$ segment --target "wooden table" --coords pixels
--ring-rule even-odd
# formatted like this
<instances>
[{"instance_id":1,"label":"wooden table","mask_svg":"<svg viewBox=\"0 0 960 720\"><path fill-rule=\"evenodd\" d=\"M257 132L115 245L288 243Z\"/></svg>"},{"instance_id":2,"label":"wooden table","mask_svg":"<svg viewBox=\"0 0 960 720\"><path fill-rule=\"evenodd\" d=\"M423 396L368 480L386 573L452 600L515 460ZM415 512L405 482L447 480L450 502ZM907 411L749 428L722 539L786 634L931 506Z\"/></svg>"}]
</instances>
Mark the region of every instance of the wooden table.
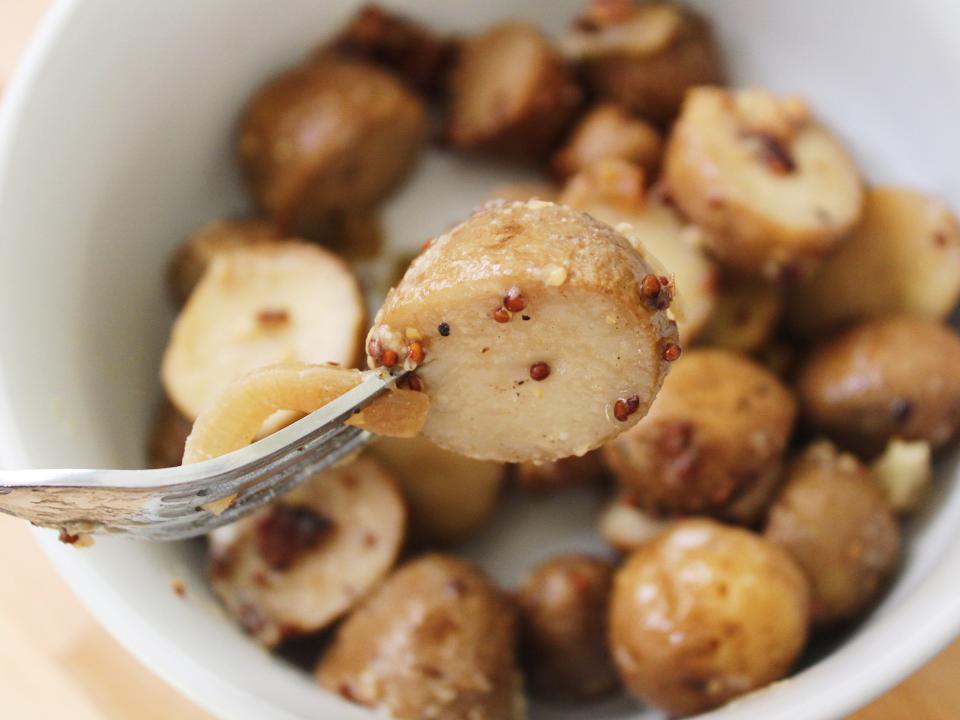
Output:
<instances>
[{"instance_id":1,"label":"wooden table","mask_svg":"<svg viewBox=\"0 0 960 720\"><path fill-rule=\"evenodd\" d=\"M61 720L68 711L71 720L204 720L210 718L141 666L103 630L69 592L22 523L0 515L0 545L3 565L0 583L0 717L12 720ZM855 715L853 720L956 720L960 715L960 640L927 666L884 697ZM50 0L0 0L0 81L7 77Z\"/></svg>"}]
</instances>

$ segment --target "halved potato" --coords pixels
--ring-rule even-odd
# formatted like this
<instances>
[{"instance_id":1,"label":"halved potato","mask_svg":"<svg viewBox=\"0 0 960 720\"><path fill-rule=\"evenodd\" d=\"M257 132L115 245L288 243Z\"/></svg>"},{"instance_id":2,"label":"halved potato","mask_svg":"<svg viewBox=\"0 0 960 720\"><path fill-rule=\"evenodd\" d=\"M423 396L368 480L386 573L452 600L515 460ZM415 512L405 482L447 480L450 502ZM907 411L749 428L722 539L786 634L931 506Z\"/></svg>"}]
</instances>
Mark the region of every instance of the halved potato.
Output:
<instances>
[{"instance_id":1,"label":"halved potato","mask_svg":"<svg viewBox=\"0 0 960 720\"><path fill-rule=\"evenodd\" d=\"M483 526L495 510L504 479L505 469L501 463L476 460L440 448L422 436L408 439L379 438L370 450L397 478L409 508L411 536L423 543L451 544L466 540Z\"/></svg>"},{"instance_id":2,"label":"halved potato","mask_svg":"<svg viewBox=\"0 0 960 720\"><path fill-rule=\"evenodd\" d=\"M293 490L277 502L233 524L215 530L210 536L210 576L212 587L230 614L259 642L271 647L288 637L315 633L332 623L365 596L391 569L403 542L405 522L404 503L392 477L371 459L361 458L348 465L321 473Z\"/></svg>"},{"instance_id":3,"label":"halved potato","mask_svg":"<svg viewBox=\"0 0 960 720\"><path fill-rule=\"evenodd\" d=\"M669 139L664 162L664 177L674 200L690 219L705 230L708 246L722 261L743 271L763 275L770 279L799 277L810 273L860 218L863 194L860 176L845 149L833 135L814 120L806 104L795 98L779 98L761 90L732 91L711 87L691 89Z\"/></svg>"},{"instance_id":4,"label":"halved potato","mask_svg":"<svg viewBox=\"0 0 960 720\"><path fill-rule=\"evenodd\" d=\"M435 718L439 720L521 720L524 716L522 685L515 659L516 623L514 608L483 573L466 560L432 553L404 564L344 622L315 672L317 681L330 691L395 718Z\"/></svg>"},{"instance_id":5,"label":"halved potato","mask_svg":"<svg viewBox=\"0 0 960 720\"><path fill-rule=\"evenodd\" d=\"M877 187L867 192L863 218L843 242L812 277L794 289L790 296L789 314L792 325L807 334L818 333L852 322L886 314L904 312L942 319L949 315L960 298L960 224L949 208L939 200L919 192L893 187Z\"/></svg>"},{"instance_id":6,"label":"halved potato","mask_svg":"<svg viewBox=\"0 0 960 720\"><path fill-rule=\"evenodd\" d=\"M566 63L539 28L530 23L514 21L499 24L465 41L451 75L451 95L447 134L453 145L470 151L522 159L539 159L551 149L579 105L581 94Z\"/></svg>"},{"instance_id":7,"label":"halved potato","mask_svg":"<svg viewBox=\"0 0 960 720\"><path fill-rule=\"evenodd\" d=\"M358 282L348 266L339 258L316 245L287 240L218 252L175 323L163 359L161 375L166 391L177 408L189 419L195 419L228 384L253 369L278 362L297 361L314 363L333 362L349 367L357 363L366 316L364 300Z\"/></svg>"},{"instance_id":8,"label":"halved potato","mask_svg":"<svg viewBox=\"0 0 960 720\"><path fill-rule=\"evenodd\" d=\"M583 213L542 201L523 203L490 203L436 241L413 262L400 284L388 295L368 336L368 364L413 368L432 405L423 433L440 446L471 457L503 461L546 461L589 451L630 426L643 415L660 386L670 360L680 355L675 326L664 312L671 293L665 288L654 298L643 295L644 280L658 274L621 234Z\"/></svg>"},{"instance_id":9,"label":"halved potato","mask_svg":"<svg viewBox=\"0 0 960 720\"><path fill-rule=\"evenodd\" d=\"M776 284L761 278L727 273L719 279L714 309L697 339L702 344L748 354L756 353L766 347L776 331L784 306L783 294Z\"/></svg>"},{"instance_id":10,"label":"halved potato","mask_svg":"<svg viewBox=\"0 0 960 720\"><path fill-rule=\"evenodd\" d=\"M564 46L568 56L581 62L588 85L598 96L622 103L633 111L665 126L675 117L687 90L694 86L723 82L722 62L708 24L702 16L677 4L668 2L636 2L632 0L590 0L581 16L577 18Z\"/></svg>"},{"instance_id":11,"label":"halved potato","mask_svg":"<svg viewBox=\"0 0 960 720\"><path fill-rule=\"evenodd\" d=\"M621 159L607 159L590 166L569 180L560 199L561 203L586 212L621 231L641 252L647 252L662 265L662 270L676 287L678 299L674 309L682 342L689 342L697 336L713 310L717 270L702 248L702 233L694 226L685 221L667 201L653 193L644 194L644 176L641 169Z\"/></svg>"}]
</instances>

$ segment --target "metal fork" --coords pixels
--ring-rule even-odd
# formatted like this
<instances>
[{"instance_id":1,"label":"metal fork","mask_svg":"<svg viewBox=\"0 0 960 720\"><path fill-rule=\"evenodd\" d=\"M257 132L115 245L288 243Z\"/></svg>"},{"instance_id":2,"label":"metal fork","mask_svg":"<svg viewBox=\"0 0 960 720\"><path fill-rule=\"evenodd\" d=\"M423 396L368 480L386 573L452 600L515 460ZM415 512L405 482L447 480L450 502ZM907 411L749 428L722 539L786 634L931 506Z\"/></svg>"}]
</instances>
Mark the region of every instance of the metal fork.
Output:
<instances>
[{"instance_id":1,"label":"metal fork","mask_svg":"<svg viewBox=\"0 0 960 720\"><path fill-rule=\"evenodd\" d=\"M343 422L385 392L402 374L392 376L385 371L367 373L363 381L355 388L297 422L249 446L223 456L187 466L149 470L52 469L0 470L0 510L38 525L59 529L65 542L87 533L112 533L152 540L177 540L201 535L252 512L322 470L330 467L362 448L371 439L371 434ZM228 506L221 513L214 512L218 503Z\"/></svg>"}]
</instances>

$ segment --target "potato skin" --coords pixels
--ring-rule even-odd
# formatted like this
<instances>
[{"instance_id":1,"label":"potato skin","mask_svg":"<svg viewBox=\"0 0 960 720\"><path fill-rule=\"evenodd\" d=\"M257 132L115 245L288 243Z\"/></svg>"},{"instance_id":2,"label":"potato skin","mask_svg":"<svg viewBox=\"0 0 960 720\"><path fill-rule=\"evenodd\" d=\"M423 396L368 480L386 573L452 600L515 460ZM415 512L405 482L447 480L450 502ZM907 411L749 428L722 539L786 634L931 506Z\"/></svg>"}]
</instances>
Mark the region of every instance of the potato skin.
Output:
<instances>
[{"instance_id":1,"label":"potato skin","mask_svg":"<svg viewBox=\"0 0 960 720\"><path fill-rule=\"evenodd\" d=\"M606 641L607 610L614 569L610 561L585 555L565 555L552 558L534 568L521 585L517 598L520 609L525 665L530 681L537 690L546 696L584 700L601 696L613 690L618 685Z\"/></svg>"},{"instance_id":2,"label":"potato skin","mask_svg":"<svg viewBox=\"0 0 960 720\"><path fill-rule=\"evenodd\" d=\"M785 676L804 647L808 634L809 592L807 581L793 560L777 546L749 532L702 519L683 520L634 552L616 575L610 611L610 642L616 667L628 690L641 699L679 716L713 709L733 698Z\"/></svg>"},{"instance_id":3,"label":"potato skin","mask_svg":"<svg viewBox=\"0 0 960 720\"><path fill-rule=\"evenodd\" d=\"M316 679L322 686L355 702L372 707L399 718L435 718L439 720L458 720L469 717L478 720L519 720L522 716L517 699L521 689L514 655L516 620L513 608L478 568L453 556L430 554L411 561L402 566L344 622L316 671Z\"/></svg>"},{"instance_id":4,"label":"potato skin","mask_svg":"<svg viewBox=\"0 0 960 720\"><path fill-rule=\"evenodd\" d=\"M687 90L692 86L722 84L724 76L722 62L708 23L703 17L672 3L590 2L565 43L571 54L581 59L587 84L598 96L620 102L634 112L665 126L676 116ZM643 39L637 43L615 38L630 24L635 24Z\"/></svg>"},{"instance_id":5,"label":"potato skin","mask_svg":"<svg viewBox=\"0 0 960 720\"><path fill-rule=\"evenodd\" d=\"M283 231L309 237L329 231L331 213L371 207L386 195L414 163L427 129L424 103L388 73L370 65L331 57L290 69L272 80L252 97L240 121L238 148L242 170L255 199L274 224Z\"/></svg>"},{"instance_id":6,"label":"potato skin","mask_svg":"<svg viewBox=\"0 0 960 720\"><path fill-rule=\"evenodd\" d=\"M783 490L771 508L764 536L784 549L803 569L811 583L811 614L814 625L821 627L856 618L874 601L896 569L901 541L896 518L868 469L852 455L839 453L829 442L819 442L811 446L791 464Z\"/></svg>"},{"instance_id":7,"label":"potato skin","mask_svg":"<svg viewBox=\"0 0 960 720\"><path fill-rule=\"evenodd\" d=\"M551 150L580 104L581 92L569 67L539 28L529 23L515 21L498 24L465 41L451 73L447 136L452 145L467 151L515 160L538 160Z\"/></svg>"},{"instance_id":8,"label":"potato skin","mask_svg":"<svg viewBox=\"0 0 960 720\"><path fill-rule=\"evenodd\" d=\"M955 330L935 320L913 316L899 315L867 321L844 332L817 347L798 370L797 389L804 418L812 430L825 434L841 446L869 457L882 451L888 440L895 436L908 440L926 440L935 448L944 446L960 430L960 339Z\"/></svg>"},{"instance_id":9,"label":"potato skin","mask_svg":"<svg viewBox=\"0 0 960 720\"><path fill-rule=\"evenodd\" d=\"M739 500L765 487L772 496L783 453L795 421L796 403L788 389L768 371L747 358L724 350L699 349L688 352L674 367L647 416L640 423L602 448L604 460L624 491L637 506L661 514L709 514L748 523L760 515L766 503L754 502L750 513L736 512Z\"/></svg>"}]
</instances>

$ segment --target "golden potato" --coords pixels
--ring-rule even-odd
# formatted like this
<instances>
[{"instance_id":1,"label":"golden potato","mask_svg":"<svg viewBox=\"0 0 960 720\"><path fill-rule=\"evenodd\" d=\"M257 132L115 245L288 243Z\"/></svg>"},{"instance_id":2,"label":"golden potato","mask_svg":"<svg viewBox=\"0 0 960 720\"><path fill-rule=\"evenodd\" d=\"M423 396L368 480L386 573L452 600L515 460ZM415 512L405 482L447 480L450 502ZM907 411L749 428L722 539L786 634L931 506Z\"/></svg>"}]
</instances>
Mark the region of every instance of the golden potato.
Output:
<instances>
[{"instance_id":1,"label":"golden potato","mask_svg":"<svg viewBox=\"0 0 960 720\"><path fill-rule=\"evenodd\" d=\"M893 513L867 468L852 455L840 453L828 442L819 442L809 447L788 469L785 486L771 509L764 536L781 547L795 559L811 581L811 618L817 627L856 618L876 599L896 568L900 545L900 531Z\"/></svg>"},{"instance_id":2,"label":"golden potato","mask_svg":"<svg viewBox=\"0 0 960 720\"><path fill-rule=\"evenodd\" d=\"M797 404L788 389L764 368L742 356L722 350L700 349L689 352L675 365L646 418L602 448L605 463L623 489L638 506L658 514L708 514L750 523L763 510L766 497L773 493L782 458L794 424Z\"/></svg>"},{"instance_id":3,"label":"golden potato","mask_svg":"<svg viewBox=\"0 0 960 720\"><path fill-rule=\"evenodd\" d=\"M664 141L659 132L651 125L640 118L631 115L623 106L613 103L604 103L597 106L581 119L562 148L554 154L551 164L553 175L562 181L601 160L616 158L635 164L646 172L653 173L659 166Z\"/></svg>"},{"instance_id":4,"label":"golden potato","mask_svg":"<svg viewBox=\"0 0 960 720\"><path fill-rule=\"evenodd\" d=\"M590 0L566 39L565 48L569 56L581 61L588 85L598 95L621 103L633 111L664 126L675 117L687 90L694 86L723 82L722 63L709 26L703 17L677 4L665 2L635 2L631 0Z\"/></svg>"},{"instance_id":5,"label":"golden potato","mask_svg":"<svg viewBox=\"0 0 960 720\"><path fill-rule=\"evenodd\" d=\"M571 119L581 99L581 92L564 60L541 31L530 23L515 21L498 24L465 41L451 74L450 103L447 130L448 139L455 146L469 151L514 159L537 160L549 152Z\"/></svg>"},{"instance_id":6,"label":"golden potato","mask_svg":"<svg viewBox=\"0 0 960 720\"><path fill-rule=\"evenodd\" d=\"M422 436L409 439L379 438L370 451L397 477L409 510L411 535L418 541L424 543L452 544L466 540L482 528L495 510L505 475L504 465L495 462L475 460L440 448Z\"/></svg>"},{"instance_id":7,"label":"golden potato","mask_svg":"<svg viewBox=\"0 0 960 720\"><path fill-rule=\"evenodd\" d=\"M867 456L880 452L892 437L910 440L927 440L934 449L944 446L960 429L960 339L955 330L935 320L913 316L892 316L867 321L821 344L799 368L796 383L803 416L812 429L825 434L842 446Z\"/></svg>"},{"instance_id":8,"label":"golden potato","mask_svg":"<svg viewBox=\"0 0 960 720\"><path fill-rule=\"evenodd\" d=\"M606 639L607 611L614 568L610 561L585 555L565 555L554 557L537 566L524 580L518 592L524 665L533 687L546 696L584 700L604 695L617 687L618 679L612 665Z\"/></svg>"},{"instance_id":9,"label":"golden potato","mask_svg":"<svg viewBox=\"0 0 960 720\"><path fill-rule=\"evenodd\" d=\"M710 87L692 89L669 139L664 160L664 177L673 199L690 219L704 230L709 249L723 262L746 273L761 274L770 279L792 279L809 274L855 224L861 215L863 192L859 173L841 143L813 118L807 106L797 98L780 98L761 90L732 91Z\"/></svg>"},{"instance_id":10,"label":"golden potato","mask_svg":"<svg viewBox=\"0 0 960 720\"><path fill-rule=\"evenodd\" d=\"M872 317L896 313L910 313L941 319L949 315L960 298L960 226L956 217L944 203L928 195L895 187L878 187L867 190L863 218L813 276L792 291L790 296L789 313L792 326L807 334L818 333Z\"/></svg>"},{"instance_id":11,"label":"golden potato","mask_svg":"<svg viewBox=\"0 0 960 720\"><path fill-rule=\"evenodd\" d=\"M423 102L392 76L372 65L332 57L298 66L274 78L251 98L241 119L238 146L242 169L255 199L274 224L283 231L312 239L328 232L332 213L369 208L382 199L408 171L419 153L426 129L426 114Z\"/></svg>"},{"instance_id":12,"label":"golden potato","mask_svg":"<svg viewBox=\"0 0 960 720\"><path fill-rule=\"evenodd\" d=\"M665 313L671 293L661 288L654 299L642 294L645 277L657 280L652 268L624 237L584 213L542 201L523 203L491 203L430 244L387 297L368 336L368 364L414 370L432 405L423 433L440 446L471 457L509 462L546 461L585 453L626 429L643 415L658 390L670 361L680 355L675 326Z\"/></svg>"},{"instance_id":13,"label":"golden potato","mask_svg":"<svg viewBox=\"0 0 960 720\"><path fill-rule=\"evenodd\" d=\"M747 531L706 520L683 520L634 552L616 574L610 610L610 643L615 664L627 689L642 700L676 715L700 713L785 676L802 650L808 637L809 590L807 581L793 560L779 547Z\"/></svg>"},{"instance_id":14,"label":"golden potato","mask_svg":"<svg viewBox=\"0 0 960 720\"><path fill-rule=\"evenodd\" d=\"M260 643L271 647L288 637L315 633L333 622L361 599L392 568L404 540L405 508L395 482L376 462L363 457L350 464L318 474L274 503L235 523L218 528L210 536L210 576L213 589L231 615Z\"/></svg>"},{"instance_id":15,"label":"golden potato","mask_svg":"<svg viewBox=\"0 0 960 720\"><path fill-rule=\"evenodd\" d=\"M403 565L344 622L316 671L316 679L322 686L350 700L398 718L434 718L438 720L523 720L522 688L515 657L516 625L514 609L481 571L459 558L435 554L420 557Z\"/></svg>"}]
</instances>

